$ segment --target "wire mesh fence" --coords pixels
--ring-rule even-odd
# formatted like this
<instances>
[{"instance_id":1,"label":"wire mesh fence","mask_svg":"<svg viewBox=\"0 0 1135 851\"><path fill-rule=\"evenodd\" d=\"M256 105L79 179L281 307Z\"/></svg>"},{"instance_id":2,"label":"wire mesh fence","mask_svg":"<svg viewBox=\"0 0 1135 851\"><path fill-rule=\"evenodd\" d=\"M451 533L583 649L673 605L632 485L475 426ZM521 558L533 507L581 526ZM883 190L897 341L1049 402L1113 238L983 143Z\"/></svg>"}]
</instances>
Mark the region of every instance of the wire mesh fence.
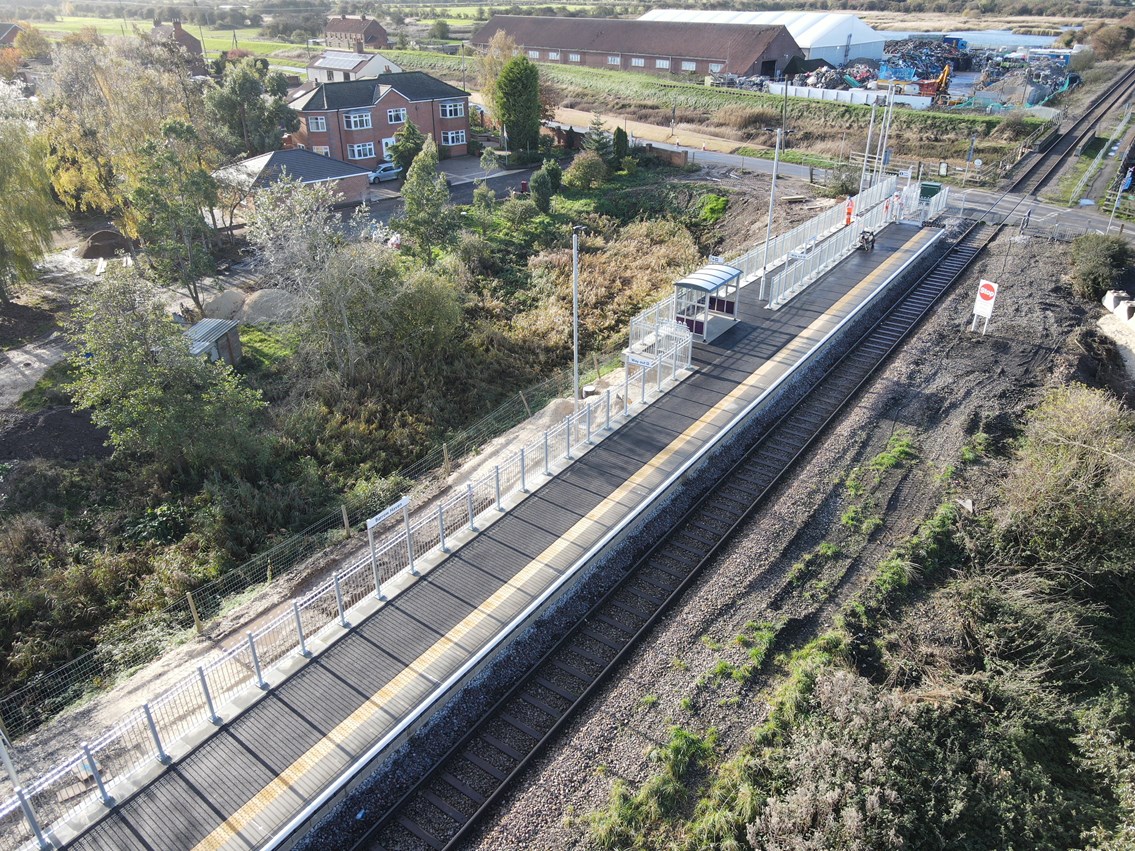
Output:
<instances>
[{"instance_id":1,"label":"wire mesh fence","mask_svg":"<svg viewBox=\"0 0 1135 851\"><path fill-rule=\"evenodd\" d=\"M110 686L119 675L152 661L168 646L170 639L216 617L232 597L288 573L345 536L348 527L355 532L395 495L397 484L422 479L434 471L453 466L492 439L515 426L552 400L571 393L572 375L570 368L514 395L467 428L453 434L392 477L395 487L382 487L344 498L340 510L331 512L293 536L209 582L193 588L190 596L146 616L144 625L130 624L100 639L100 645L0 698L0 726L12 740L24 736L89 692ZM619 351L592 355L591 370L585 370L584 379L620 364Z\"/></svg>"},{"instance_id":2,"label":"wire mesh fence","mask_svg":"<svg viewBox=\"0 0 1135 851\"><path fill-rule=\"evenodd\" d=\"M372 538L368 552L264 625L147 704L126 714L111 730L0 804L0 842L14 847L36 838L36 832L87 810L97 812L143 768L166 761L170 747L206 723L217 723L224 704L241 692L263 685L265 673L292 653L306 653L307 641L348 625L348 611L369 597L381 597L383 585L414 569L416 561L464 529L476 530L479 516L504 510L504 500L550 470L550 459L569 459L611 430L619 411L609 389L604 396L585 400L574 412L498 464L409 523L397 523L380 541ZM666 334L667 347L659 346L650 366L629 367L626 388L637 382L644 403L692 362L692 334ZM629 392L624 394L623 412L630 406Z\"/></svg>"}]
</instances>

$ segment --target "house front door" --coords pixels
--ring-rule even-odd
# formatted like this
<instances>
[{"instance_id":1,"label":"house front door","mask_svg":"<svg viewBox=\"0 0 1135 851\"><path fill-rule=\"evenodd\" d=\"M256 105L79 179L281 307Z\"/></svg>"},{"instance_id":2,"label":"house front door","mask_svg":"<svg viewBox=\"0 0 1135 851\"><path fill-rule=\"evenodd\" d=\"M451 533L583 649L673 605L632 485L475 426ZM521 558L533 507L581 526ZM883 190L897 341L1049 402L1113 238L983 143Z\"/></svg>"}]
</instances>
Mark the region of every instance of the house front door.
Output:
<instances>
[{"instance_id":1,"label":"house front door","mask_svg":"<svg viewBox=\"0 0 1135 851\"><path fill-rule=\"evenodd\" d=\"M382 139L382 145L383 159L389 162L392 158L388 150L396 143L396 139L392 137Z\"/></svg>"}]
</instances>

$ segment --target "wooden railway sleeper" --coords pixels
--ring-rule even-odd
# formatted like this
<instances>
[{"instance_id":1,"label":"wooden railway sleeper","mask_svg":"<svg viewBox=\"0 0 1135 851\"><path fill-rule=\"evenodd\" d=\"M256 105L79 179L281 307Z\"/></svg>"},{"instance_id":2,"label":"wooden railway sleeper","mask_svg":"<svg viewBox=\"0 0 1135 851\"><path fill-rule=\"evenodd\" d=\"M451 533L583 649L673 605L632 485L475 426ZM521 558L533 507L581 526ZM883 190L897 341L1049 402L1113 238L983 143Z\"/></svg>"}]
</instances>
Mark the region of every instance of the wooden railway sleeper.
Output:
<instances>
[{"instance_id":1,"label":"wooden railway sleeper","mask_svg":"<svg viewBox=\"0 0 1135 851\"><path fill-rule=\"evenodd\" d=\"M502 782L507 778L507 774L503 772L491 763L471 751L467 750L460 755L473 766L487 774L498 782Z\"/></svg>"},{"instance_id":2,"label":"wooden railway sleeper","mask_svg":"<svg viewBox=\"0 0 1135 851\"><path fill-rule=\"evenodd\" d=\"M444 847L443 843L431 834L426 831L411 820L402 816L398 816L397 821L401 826L413 835L437 851L441 851Z\"/></svg>"},{"instance_id":3,"label":"wooden railway sleeper","mask_svg":"<svg viewBox=\"0 0 1135 851\"><path fill-rule=\"evenodd\" d=\"M582 658L592 662L604 668L610 663L610 659L606 658L590 651L575 643L571 643L566 646L566 650Z\"/></svg>"},{"instance_id":4,"label":"wooden railway sleeper","mask_svg":"<svg viewBox=\"0 0 1135 851\"><path fill-rule=\"evenodd\" d=\"M489 745L514 761L518 762L523 759L524 755L507 743L488 733L482 733L478 736L484 743Z\"/></svg>"},{"instance_id":5,"label":"wooden railway sleeper","mask_svg":"<svg viewBox=\"0 0 1135 851\"><path fill-rule=\"evenodd\" d=\"M530 692L521 691L518 696L523 701L543 713L556 720L562 717L562 713L558 711L545 702L534 696Z\"/></svg>"},{"instance_id":6,"label":"wooden railway sleeper","mask_svg":"<svg viewBox=\"0 0 1135 851\"><path fill-rule=\"evenodd\" d=\"M460 826L467 822L469 817L462 813L447 802L442 798L428 789L423 789L421 793L424 799L431 804L446 816Z\"/></svg>"},{"instance_id":7,"label":"wooden railway sleeper","mask_svg":"<svg viewBox=\"0 0 1135 851\"><path fill-rule=\"evenodd\" d=\"M477 805L483 804L486 798L474 789L467 785L464 781L447 771L443 771L440 775L440 779L450 786L461 795ZM463 820L467 821L470 816L465 816Z\"/></svg>"},{"instance_id":8,"label":"wooden railway sleeper","mask_svg":"<svg viewBox=\"0 0 1135 851\"><path fill-rule=\"evenodd\" d=\"M620 642L602 633L587 626L586 621L578 628L579 632L592 640L605 645L611 649L617 652L621 651L626 645L626 641Z\"/></svg>"},{"instance_id":9,"label":"wooden railway sleeper","mask_svg":"<svg viewBox=\"0 0 1135 851\"><path fill-rule=\"evenodd\" d=\"M500 712L496 716L499 720L532 739L534 743L540 741L546 733L536 729L529 724L505 712Z\"/></svg>"},{"instance_id":10,"label":"wooden railway sleeper","mask_svg":"<svg viewBox=\"0 0 1135 851\"><path fill-rule=\"evenodd\" d=\"M579 699L579 695L572 692L558 685L552 681L544 677L538 675L533 679L536 683L563 698L573 704Z\"/></svg>"}]
</instances>

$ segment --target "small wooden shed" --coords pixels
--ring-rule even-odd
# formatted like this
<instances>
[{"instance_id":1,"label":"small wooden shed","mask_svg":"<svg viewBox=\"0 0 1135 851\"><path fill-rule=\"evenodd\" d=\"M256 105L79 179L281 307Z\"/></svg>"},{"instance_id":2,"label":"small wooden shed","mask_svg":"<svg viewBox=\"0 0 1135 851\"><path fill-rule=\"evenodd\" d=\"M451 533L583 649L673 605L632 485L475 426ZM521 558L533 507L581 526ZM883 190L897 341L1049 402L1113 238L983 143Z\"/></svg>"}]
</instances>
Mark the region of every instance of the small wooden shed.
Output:
<instances>
[{"instance_id":1,"label":"small wooden shed","mask_svg":"<svg viewBox=\"0 0 1135 851\"><path fill-rule=\"evenodd\" d=\"M231 366L237 366L242 356L239 334L239 323L235 320L203 319L184 332L190 341L190 350L193 355L206 356L212 361L222 360Z\"/></svg>"}]
</instances>

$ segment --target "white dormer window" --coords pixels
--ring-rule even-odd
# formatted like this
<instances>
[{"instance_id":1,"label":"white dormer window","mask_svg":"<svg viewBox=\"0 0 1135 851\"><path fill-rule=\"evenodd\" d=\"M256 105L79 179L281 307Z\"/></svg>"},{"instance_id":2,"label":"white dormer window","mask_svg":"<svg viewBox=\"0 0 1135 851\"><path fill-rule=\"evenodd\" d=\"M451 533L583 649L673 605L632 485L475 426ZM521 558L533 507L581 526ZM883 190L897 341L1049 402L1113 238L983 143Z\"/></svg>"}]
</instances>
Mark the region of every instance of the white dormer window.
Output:
<instances>
[{"instance_id":1,"label":"white dormer window","mask_svg":"<svg viewBox=\"0 0 1135 851\"><path fill-rule=\"evenodd\" d=\"M371 129L372 125L370 110L364 110L362 111L349 112L344 114L344 125L346 130L360 130Z\"/></svg>"}]
</instances>

